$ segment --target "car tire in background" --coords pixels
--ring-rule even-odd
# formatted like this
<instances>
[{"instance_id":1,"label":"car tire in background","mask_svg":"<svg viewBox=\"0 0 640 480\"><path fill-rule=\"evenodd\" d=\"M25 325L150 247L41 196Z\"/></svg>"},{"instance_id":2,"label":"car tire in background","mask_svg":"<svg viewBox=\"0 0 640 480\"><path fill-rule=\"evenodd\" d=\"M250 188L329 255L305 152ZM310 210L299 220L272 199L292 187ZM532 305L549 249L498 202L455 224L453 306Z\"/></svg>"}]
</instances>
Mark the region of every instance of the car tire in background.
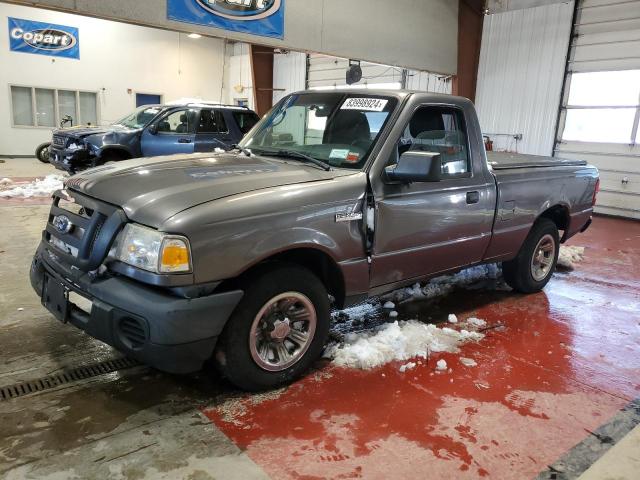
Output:
<instances>
[{"instance_id":1,"label":"car tire in background","mask_svg":"<svg viewBox=\"0 0 640 480\"><path fill-rule=\"evenodd\" d=\"M532 293L542 290L547 284L555 270L558 257L560 244L558 228L555 223L546 218L540 218L534 224L516 258L503 263L503 273L506 283L518 292L527 293Z\"/></svg>"},{"instance_id":2,"label":"car tire in background","mask_svg":"<svg viewBox=\"0 0 640 480\"><path fill-rule=\"evenodd\" d=\"M257 271L240 282L245 294L229 320L217 344L214 361L218 371L237 387L250 391L271 389L289 383L304 373L321 354L329 333L330 307L326 287L311 271L295 265L273 263Z\"/></svg>"},{"instance_id":3,"label":"car tire in background","mask_svg":"<svg viewBox=\"0 0 640 480\"><path fill-rule=\"evenodd\" d=\"M49 148L51 144L50 142L46 142L41 144L36 148L35 155L38 160L43 163L49 163Z\"/></svg>"}]
</instances>

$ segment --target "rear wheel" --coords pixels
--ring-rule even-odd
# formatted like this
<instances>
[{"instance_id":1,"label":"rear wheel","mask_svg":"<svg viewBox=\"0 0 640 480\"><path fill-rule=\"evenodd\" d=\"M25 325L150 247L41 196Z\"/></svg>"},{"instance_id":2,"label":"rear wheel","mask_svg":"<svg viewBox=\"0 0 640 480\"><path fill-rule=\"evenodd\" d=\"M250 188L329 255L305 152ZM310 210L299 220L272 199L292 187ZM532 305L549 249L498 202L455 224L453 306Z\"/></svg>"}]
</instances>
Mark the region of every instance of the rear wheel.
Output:
<instances>
[{"instance_id":1,"label":"rear wheel","mask_svg":"<svg viewBox=\"0 0 640 480\"><path fill-rule=\"evenodd\" d=\"M36 157L40 162L45 163L49 163L49 149L51 144L52 143L48 142L42 144L38 146L35 153Z\"/></svg>"},{"instance_id":2,"label":"rear wheel","mask_svg":"<svg viewBox=\"0 0 640 480\"><path fill-rule=\"evenodd\" d=\"M229 320L219 340L215 355L217 369L234 384L242 389L254 391L268 389L289 383L307 370L320 355L328 336L329 326L329 304L327 292L321 281L308 270L295 266L281 266L255 274L243 282L245 295Z\"/></svg>"},{"instance_id":3,"label":"rear wheel","mask_svg":"<svg viewBox=\"0 0 640 480\"><path fill-rule=\"evenodd\" d=\"M505 282L515 290L524 293L531 293L539 291L548 283L555 269L559 250L559 235L557 227L550 219L542 218L535 223L525 241L517 257L510 261L502 263Z\"/></svg>"}]
</instances>

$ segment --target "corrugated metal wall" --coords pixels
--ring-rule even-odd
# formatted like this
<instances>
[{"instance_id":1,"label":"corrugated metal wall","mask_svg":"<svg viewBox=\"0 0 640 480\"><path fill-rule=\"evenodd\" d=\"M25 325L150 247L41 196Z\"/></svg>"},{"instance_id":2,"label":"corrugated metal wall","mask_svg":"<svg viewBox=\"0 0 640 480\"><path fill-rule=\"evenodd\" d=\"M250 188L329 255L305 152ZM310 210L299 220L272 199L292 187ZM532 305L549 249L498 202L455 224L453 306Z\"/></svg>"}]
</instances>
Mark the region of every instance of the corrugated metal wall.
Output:
<instances>
[{"instance_id":1,"label":"corrugated metal wall","mask_svg":"<svg viewBox=\"0 0 640 480\"><path fill-rule=\"evenodd\" d=\"M569 42L574 2L567 2L489 15L485 18L478 75L476 104L483 132L491 134L495 149L542 155L552 155L556 121L561 96L562 82ZM523 135L520 141L513 137L518 134Z\"/></svg>"},{"instance_id":2,"label":"corrugated metal wall","mask_svg":"<svg viewBox=\"0 0 640 480\"><path fill-rule=\"evenodd\" d=\"M285 54L274 54L274 73L273 88L274 86L273 101L274 105L282 98L288 94L297 91L306 89L306 54L299 52L290 52Z\"/></svg>"},{"instance_id":3,"label":"corrugated metal wall","mask_svg":"<svg viewBox=\"0 0 640 480\"><path fill-rule=\"evenodd\" d=\"M572 73L596 72L630 70L640 70L640 0L581 0L578 6L575 37L570 55L569 70L558 137L562 138L564 124L571 88ZM556 156L563 158L584 159L598 167L601 175L601 192L598 197L596 212L640 219L640 133L636 132L634 141L630 138L628 143L603 143L568 141L557 143ZM640 114L640 98L638 98L635 125L636 130ZM615 89L617 85L611 84L608 88ZM633 136L633 132L629 131L628 135ZM638 90L640 95L640 84Z\"/></svg>"},{"instance_id":4,"label":"corrugated metal wall","mask_svg":"<svg viewBox=\"0 0 640 480\"><path fill-rule=\"evenodd\" d=\"M350 63L348 59L340 58L317 54L311 54L309 57L307 77L308 88L318 88L336 86L344 86L346 82L345 76ZM364 87L370 85L401 86L403 68L366 62L361 62L363 77L358 85ZM452 85L450 76L412 70L407 70L406 88L425 91L450 94Z\"/></svg>"}]
</instances>

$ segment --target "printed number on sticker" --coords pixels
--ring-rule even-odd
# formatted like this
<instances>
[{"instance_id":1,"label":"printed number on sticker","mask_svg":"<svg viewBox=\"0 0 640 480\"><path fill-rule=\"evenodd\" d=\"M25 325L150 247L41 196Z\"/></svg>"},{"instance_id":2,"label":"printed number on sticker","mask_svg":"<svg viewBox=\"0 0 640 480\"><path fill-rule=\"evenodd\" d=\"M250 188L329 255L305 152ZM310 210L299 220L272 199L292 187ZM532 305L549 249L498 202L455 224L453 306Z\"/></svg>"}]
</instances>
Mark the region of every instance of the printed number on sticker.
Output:
<instances>
[{"instance_id":1,"label":"printed number on sticker","mask_svg":"<svg viewBox=\"0 0 640 480\"><path fill-rule=\"evenodd\" d=\"M370 98L348 98L341 107L342 110L350 110L373 111L379 112L383 111L389 100L384 99Z\"/></svg>"}]
</instances>

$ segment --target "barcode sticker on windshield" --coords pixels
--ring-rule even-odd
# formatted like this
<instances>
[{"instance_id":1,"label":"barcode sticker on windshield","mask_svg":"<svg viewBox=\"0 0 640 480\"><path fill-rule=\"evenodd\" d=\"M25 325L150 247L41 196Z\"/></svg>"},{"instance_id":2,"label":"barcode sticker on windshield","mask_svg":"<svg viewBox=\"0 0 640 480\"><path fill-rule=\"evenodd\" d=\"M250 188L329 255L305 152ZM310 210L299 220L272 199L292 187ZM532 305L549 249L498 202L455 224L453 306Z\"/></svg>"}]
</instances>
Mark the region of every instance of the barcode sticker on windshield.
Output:
<instances>
[{"instance_id":1,"label":"barcode sticker on windshield","mask_svg":"<svg viewBox=\"0 0 640 480\"><path fill-rule=\"evenodd\" d=\"M379 112L383 111L389 100L384 99L370 98L348 98L341 107L341 110L349 110L372 111Z\"/></svg>"}]
</instances>

